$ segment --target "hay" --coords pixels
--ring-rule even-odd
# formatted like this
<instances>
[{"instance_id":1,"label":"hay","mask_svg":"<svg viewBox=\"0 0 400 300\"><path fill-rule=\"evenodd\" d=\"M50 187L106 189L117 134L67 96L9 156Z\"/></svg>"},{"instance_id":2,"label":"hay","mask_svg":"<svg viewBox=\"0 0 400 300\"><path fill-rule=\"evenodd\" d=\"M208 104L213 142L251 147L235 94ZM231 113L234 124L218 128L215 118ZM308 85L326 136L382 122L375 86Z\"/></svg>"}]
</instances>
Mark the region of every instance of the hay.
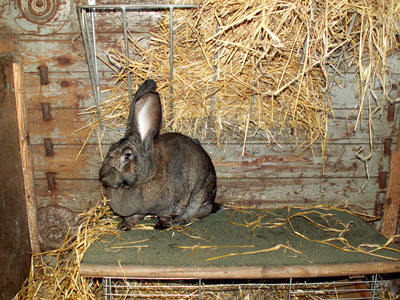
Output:
<instances>
[{"instance_id":1,"label":"hay","mask_svg":"<svg viewBox=\"0 0 400 300\"><path fill-rule=\"evenodd\" d=\"M86 251L92 243L108 233L118 237L119 233L116 227L117 222L108 206L102 202L94 208L85 213L80 215L81 219L81 224L76 233L72 236L67 235L63 244L59 249L50 251L33 256L31 266L30 274L24 286L13 300L33 299L102 299L102 292L100 284L94 280L85 278L80 276L80 263Z\"/></svg>"},{"instance_id":2,"label":"hay","mask_svg":"<svg viewBox=\"0 0 400 300\"><path fill-rule=\"evenodd\" d=\"M372 130L372 119L375 113L381 113L386 104L394 99L388 98L387 81L387 54L399 45L395 35L400 33L400 5L397 0L379 1L361 0L305 1L295 0L285 1L199 1L197 10L174 10L174 78L170 83L169 48L169 16L162 19L147 46L130 37L130 49L134 56L133 60L126 58L123 44L108 50L108 57L101 59L116 72L115 85L110 92L110 97L102 106L103 123L108 127L119 127L126 122L129 110L127 74L131 75L134 90L146 78L155 78L163 102L164 120L164 130L177 131L202 139L207 137L218 144L225 140L240 140L245 144L248 138L262 132L268 142L278 143L277 137L282 134L295 141L300 149L304 150L318 142L324 151L326 143L329 117L332 113L329 92L341 61L346 67L356 67L359 85L359 112L354 130L360 127L365 108L369 110L369 129ZM379 99L371 89L378 81L384 90ZM94 115L92 127L98 124ZM366 162L369 158L368 154L362 157ZM170 85L174 89L171 95Z\"/></svg>"}]
</instances>

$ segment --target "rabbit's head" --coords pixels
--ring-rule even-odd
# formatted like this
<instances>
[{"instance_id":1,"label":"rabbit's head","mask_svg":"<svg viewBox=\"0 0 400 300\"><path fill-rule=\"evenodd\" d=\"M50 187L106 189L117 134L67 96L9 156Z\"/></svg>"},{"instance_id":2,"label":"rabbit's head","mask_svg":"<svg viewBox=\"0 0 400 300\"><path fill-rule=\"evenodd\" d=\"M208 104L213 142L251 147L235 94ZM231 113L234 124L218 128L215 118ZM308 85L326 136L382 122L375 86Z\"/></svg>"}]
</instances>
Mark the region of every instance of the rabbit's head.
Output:
<instances>
[{"instance_id":1,"label":"rabbit's head","mask_svg":"<svg viewBox=\"0 0 400 300\"><path fill-rule=\"evenodd\" d=\"M161 105L159 95L155 90L156 86L154 80L146 80L139 88L135 95L131 108L126 132L124 137L119 141L111 146L105 158L102 166L99 172L99 178L104 187L108 187L117 188L123 186L134 186L144 182L153 176L155 171L153 152L154 154L153 138L159 134L161 123Z\"/></svg>"}]
</instances>

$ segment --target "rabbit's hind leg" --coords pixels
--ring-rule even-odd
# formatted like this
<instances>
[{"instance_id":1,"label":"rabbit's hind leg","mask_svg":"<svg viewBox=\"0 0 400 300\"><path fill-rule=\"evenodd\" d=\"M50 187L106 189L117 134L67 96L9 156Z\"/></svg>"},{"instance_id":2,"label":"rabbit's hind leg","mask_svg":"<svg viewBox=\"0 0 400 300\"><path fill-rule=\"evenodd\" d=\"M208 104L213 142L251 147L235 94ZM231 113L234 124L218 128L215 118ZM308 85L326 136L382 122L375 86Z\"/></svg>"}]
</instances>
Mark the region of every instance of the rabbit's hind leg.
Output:
<instances>
[{"instance_id":1,"label":"rabbit's hind leg","mask_svg":"<svg viewBox=\"0 0 400 300\"><path fill-rule=\"evenodd\" d=\"M200 193L200 194L192 198L183 214L174 218L174 223L177 224L185 224L193 222L201 219L207 216L212 212L213 208L213 203L204 201L204 193Z\"/></svg>"}]
</instances>

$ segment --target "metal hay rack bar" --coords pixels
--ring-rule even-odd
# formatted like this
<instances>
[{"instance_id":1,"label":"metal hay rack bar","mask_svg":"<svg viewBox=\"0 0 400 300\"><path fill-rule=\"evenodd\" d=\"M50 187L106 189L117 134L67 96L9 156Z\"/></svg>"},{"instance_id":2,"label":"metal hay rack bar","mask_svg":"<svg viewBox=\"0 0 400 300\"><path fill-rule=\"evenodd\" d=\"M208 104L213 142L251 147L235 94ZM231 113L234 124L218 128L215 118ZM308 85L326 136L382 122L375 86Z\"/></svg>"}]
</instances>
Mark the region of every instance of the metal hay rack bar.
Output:
<instances>
[{"instance_id":1,"label":"metal hay rack bar","mask_svg":"<svg viewBox=\"0 0 400 300\"><path fill-rule=\"evenodd\" d=\"M96 26L95 20L97 12L121 12L122 16L123 36L126 57L129 58L128 35L128 30L127 13L132 12L152 12L169 10L169 15L170 19L169 26L169 45L170 83L173 79L173 34L173 13L175 9L186 9L195 8L197 5L189 4L130 4L108 5L96 5L94 0L89 0L89 5L77 5L77 12L88 65L91 82L97 113L100 129L103 128L101 113L101 91L99 75L98 51L97 47ZM130 74L128 74L128 85L129 99L132 104L132 86ZM170 84L170 96L172 100L173 86Z\"/></svg>"}]
</instances>

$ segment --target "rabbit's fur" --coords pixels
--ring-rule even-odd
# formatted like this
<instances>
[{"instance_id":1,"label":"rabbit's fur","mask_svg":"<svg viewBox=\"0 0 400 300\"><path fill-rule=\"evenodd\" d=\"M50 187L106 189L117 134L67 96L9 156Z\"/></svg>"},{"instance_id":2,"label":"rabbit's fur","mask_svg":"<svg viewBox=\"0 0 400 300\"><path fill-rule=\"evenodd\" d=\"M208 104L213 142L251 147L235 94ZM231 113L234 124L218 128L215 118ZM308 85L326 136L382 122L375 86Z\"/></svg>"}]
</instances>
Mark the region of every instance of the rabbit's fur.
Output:
<instances>
[{"instance_id":1,"label":"rabbit's fur","mask_svg":"<svg viewBox=\"0 0 400 300\"><path fill-rule=\"evenodd\" d=\"M155 92L156 86L154 80L146 80L139 88L135 95L131 109L125 137L111 146L99 172L99 178L102 184L113 211L125 219L118 225L121 230L129 230L142 218L147 215L155 215L160 220L155 227L160 229L169 227L173 225L189 223L200 219L210 214L217 205L214 204L216 193L216 176L214 167L208 155L199 143L186 136L176 133L159 134L162 116L159 95Z\"/></svg>"}]
</instances>

